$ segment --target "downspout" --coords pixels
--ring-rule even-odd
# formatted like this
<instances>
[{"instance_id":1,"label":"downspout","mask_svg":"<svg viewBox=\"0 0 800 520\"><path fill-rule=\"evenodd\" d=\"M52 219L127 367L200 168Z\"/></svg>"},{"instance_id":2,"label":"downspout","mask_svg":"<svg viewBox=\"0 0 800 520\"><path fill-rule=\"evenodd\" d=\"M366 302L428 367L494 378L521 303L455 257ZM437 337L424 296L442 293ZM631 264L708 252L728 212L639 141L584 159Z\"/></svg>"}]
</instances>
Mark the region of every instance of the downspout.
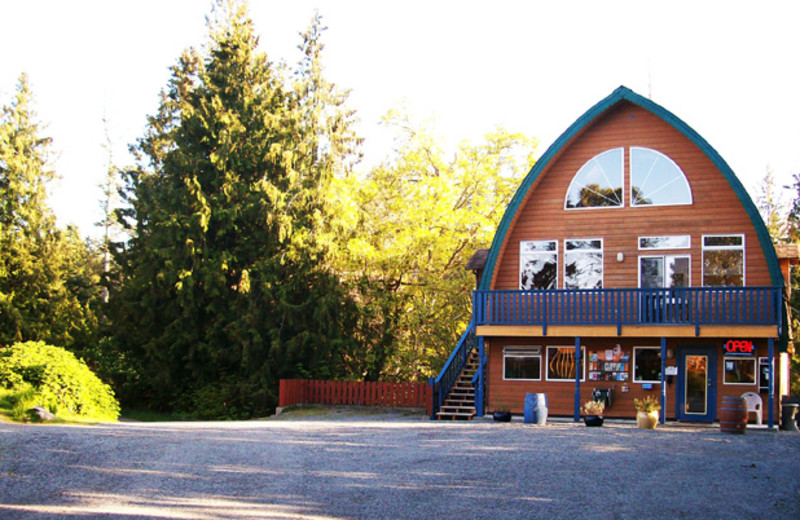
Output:
<instances>
[{"instance_id":1,"label":"downspout","mask_svg":"<svg viewBox=\"0 0 800 520\"><path fill-rule=\"evenodd\" d=\"M660 424L665 424L666 418L666 374L665 376L666 368L666 337L661 337L661 386L660 407L659 420Z\"/></svg>"},{"instance_id":2,"label":"downspout","mask_svg":"<svg viewBox=\"0 0 800 520\"><path fill-rule=\"evenodd\" d=\"M582 368L581 349L580 350L581 341L580 337L575 337L575 353L576 365L575 386L574 409L574 422L580 422L580 410L581 406L580 399L580 380L582 372Z\"/></svg>"}]
</instances>

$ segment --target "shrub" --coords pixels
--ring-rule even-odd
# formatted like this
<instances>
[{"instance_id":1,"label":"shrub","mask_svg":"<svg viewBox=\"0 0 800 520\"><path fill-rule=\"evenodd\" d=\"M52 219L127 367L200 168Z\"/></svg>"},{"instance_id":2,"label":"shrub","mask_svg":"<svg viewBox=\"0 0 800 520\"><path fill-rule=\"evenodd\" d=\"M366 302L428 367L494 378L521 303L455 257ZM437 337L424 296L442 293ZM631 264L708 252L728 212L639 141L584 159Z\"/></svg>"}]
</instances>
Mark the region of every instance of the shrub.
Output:
<instances>
[{"instance_id":1,"label":"shrub","mask_svg":"<svg viewBox=\"0 0 800 520\"><path fill-rule=\"evenodd\" d=\"M63 419L116 420L119 415L119 406L110 387L99 380L82 360L78 360L73 354L63 349L40 342L24 342L0 349L0 386L12 391L13 416L17 419L22 419L26 410L35 405L43 406Z\"/></svg>"}]
</instances>

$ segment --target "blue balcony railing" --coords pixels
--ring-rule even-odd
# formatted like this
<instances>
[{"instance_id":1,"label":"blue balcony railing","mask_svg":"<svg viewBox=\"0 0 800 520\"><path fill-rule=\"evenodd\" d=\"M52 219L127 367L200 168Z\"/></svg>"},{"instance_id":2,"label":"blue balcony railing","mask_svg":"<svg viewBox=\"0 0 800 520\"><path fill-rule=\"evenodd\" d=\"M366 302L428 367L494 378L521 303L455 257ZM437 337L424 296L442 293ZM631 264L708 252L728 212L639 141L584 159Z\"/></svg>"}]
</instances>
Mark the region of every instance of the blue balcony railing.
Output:
<instances>
[{"instance_id":1,"label":"blue balcony railing","mask_svg":"<svg viewBox=\"0 0 800 520\"><path fill-rule=\"evenodd\" d=\"M697 288L643 289L549 290L519 291L473 291L473 315L475 325L540 325L546 335L548 325L615 325L619 335L623 325L694 325L698 334L701 325L776 325L780 331L782 315L781 309L782 291L781 287L703 287Z\"/></svg>"}]
</instances>

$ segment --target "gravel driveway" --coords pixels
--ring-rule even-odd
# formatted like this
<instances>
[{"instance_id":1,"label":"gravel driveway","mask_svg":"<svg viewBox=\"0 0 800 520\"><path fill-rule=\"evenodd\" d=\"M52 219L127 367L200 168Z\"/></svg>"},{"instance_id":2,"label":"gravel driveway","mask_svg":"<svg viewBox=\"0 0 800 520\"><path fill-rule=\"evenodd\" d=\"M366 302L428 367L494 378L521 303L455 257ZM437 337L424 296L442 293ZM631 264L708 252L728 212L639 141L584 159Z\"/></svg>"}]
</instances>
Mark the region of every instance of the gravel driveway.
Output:
<instances>
[{"instance_id":1,"label":"gravel driveway","mask_svg":"<svg viewBox=\"0 0 800 520\"><path fill-rule=\"evenodd\" d=\"M723 434L716 428L666 428L647 432L629 424L608 424L598 429L566 422L537 427L515 422L503 425L481 420L470 423L431 422L418 415L346 415L244 422L206 423L127 423L93 426L40 426L0 424L0 519L88 518L196 518L200 519L287 518L487 518L698 519L800 519L800 433L751 431L743 436Z\"/></svg>"}]
</instances>

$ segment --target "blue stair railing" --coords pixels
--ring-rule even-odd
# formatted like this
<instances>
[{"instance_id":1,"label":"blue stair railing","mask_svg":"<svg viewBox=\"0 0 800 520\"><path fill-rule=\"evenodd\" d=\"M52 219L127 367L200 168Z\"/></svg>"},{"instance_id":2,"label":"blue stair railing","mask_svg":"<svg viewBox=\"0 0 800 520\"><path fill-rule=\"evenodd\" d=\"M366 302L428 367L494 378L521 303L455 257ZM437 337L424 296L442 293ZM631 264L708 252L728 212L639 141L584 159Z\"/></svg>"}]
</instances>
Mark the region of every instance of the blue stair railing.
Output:
<instances>
[{"instance_id":1,"label":"blue stair railing","mask_svg":"<svg viewBox=\"0 0 800 520\"><path fill-rule=\"evenodd\" d=\"M433 401L431 419L435 419L444 401L465 365L471 351L475 348L476 342L474 322L470 322L466 330L462 335L457 345L453 351L439 374L435 379L431 378L430 383L433 387L432 397Z\"/></svg>"},{"instance_id":2,"label":"blue stair railing","mask_svg":"<svg viewBox=\"0 0 800 520\"><path fill-rule=\"evenodd\" d=\"M483 417L485 412L485 382L484 371L487 358L486 358L484 350L484 344L482 338L479 338L478 342L479 350L479 363L478 368L472 380L474 391L476 416Z\"/></svg>"}]
</instances>

